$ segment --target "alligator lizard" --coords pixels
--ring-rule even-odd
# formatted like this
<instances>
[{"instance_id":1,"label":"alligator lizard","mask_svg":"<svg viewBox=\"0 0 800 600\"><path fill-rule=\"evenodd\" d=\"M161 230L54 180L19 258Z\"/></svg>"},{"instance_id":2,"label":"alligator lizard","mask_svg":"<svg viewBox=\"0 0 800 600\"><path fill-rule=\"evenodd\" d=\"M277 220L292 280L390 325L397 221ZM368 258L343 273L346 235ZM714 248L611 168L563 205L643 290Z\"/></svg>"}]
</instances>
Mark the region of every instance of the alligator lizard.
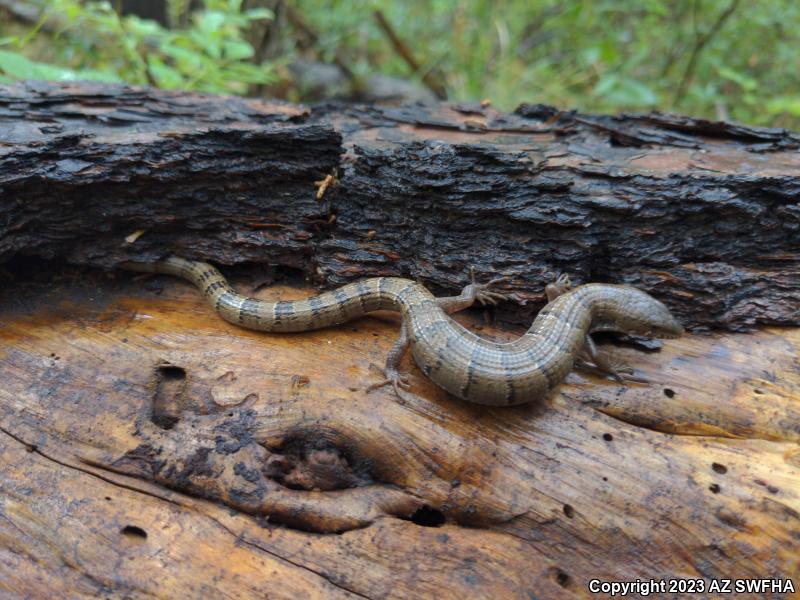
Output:
<instances>
[{"instance_id":1,"label":"alligator lizard","mask_svg":"<svg viewBox=\"0 0 800 600\"><path fill-rule=\"evenodd\" d=\"M409 347L416 362L425 375L451 394L473 403L500 406L520 404L545 398L557 387L581 356L587 356L599 369L618 377L621 370L597 352L589 334L598 331L616 331L662 338L678 337L684 330L662 303L640 290L629 286L605 284L587 284L572 288L568 279L563 277L547 287L548 303L540 312L527 332L517 340L507 343L497 343L476 336L447 315L471 306L474 302L495 303L506 296L491 289L505 279L496 279L484 284L471 283L456 297L436 298L421 285L411 280L391 277L369 278L304 300L271 302L240 295L233 290L219 271L209 264L172 257L155 263L123 263L123 267L142 272L171 274L187 279L201 289L214 309L227 321L246 328L274 332L301 332L337 325L377 310L396 310L402 314L401 336L389 353L384 371L385 380L371 388L391 383L398 394L409 386L408 377L397 372L400 360Z\"/></svg>"}]
</instances>

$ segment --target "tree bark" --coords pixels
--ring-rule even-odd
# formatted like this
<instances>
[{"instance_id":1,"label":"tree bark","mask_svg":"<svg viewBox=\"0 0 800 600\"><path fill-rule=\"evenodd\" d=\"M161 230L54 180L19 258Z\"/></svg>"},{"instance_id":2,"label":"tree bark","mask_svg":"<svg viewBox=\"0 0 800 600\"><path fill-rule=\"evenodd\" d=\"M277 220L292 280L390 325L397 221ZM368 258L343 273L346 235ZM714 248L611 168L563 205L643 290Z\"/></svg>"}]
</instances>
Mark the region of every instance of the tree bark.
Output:
<instances>
[{"instance_id":1,"label":"tree bark","mask_svg":"<svg viewBox=\"0 0 800 600\"><path fill-rule=\"evenodd\" d=\"M630 282L662 298L689 327L746 330L759 324L798 325L800 312L800 207L797 199L800 135L662 115L607 117L559 113L548 107L520 107L513 116L481 107L438 105L426 108L322 107L312 111L291 105L119 87L30 84L4 88L0 101L7 136L0 158L0 260L19 254L65 258L74 264L112 266L125 259L152 259L170 252L226 264L265 262L299 268L327 286L377 274L415 277L439 292L461 288L472 265L484 276L513 276L512 289L533 303L529 310L512 309L525 322L543 300L542 287L556 271L566 271L577 281ZM315 183L336 172L339 181L317 201ZM127 235L143 230L136 243L125 243Z\"/></svg>"},{"instance_id":2,"label":"tree bark","mask_svg":"<svg viewBox=\"0 0 800 600\"><path fill-rule=\"evenodd\" d=\"M0 91L0 258L0 454L0 589L10 595L209 597L587 597L589 580L796 577L800 569L800 396L798 135L663 115L603 117L526 106L509 115L478 106L300 107L259 101L110 86L25 84ZM483 277L512 275L509 288L531 302L500 307L501 327L479 312L457 317L471 330L502 342L520 335L542 300L543 285L558 271L578 281L631 282L665 301L686 324L715 333L693 333L644 353L640 344L603 348L635 367L643 383L619 383L576 370L553 397L535 404L497 410L466 404L435 388L407 358L401 368L412 375L412 396L402 403L387 389L365 391L376 379L368 363L382 363L398 333L388 315L306 334L267 334L240 329L219 320L196 289L179 280L113 271L120 260L151 260L171 253L217 262L241 292L269 299L302 298L316 292L303 278L329 286L373 274L416 277L437 292L453 292L466 282L470 265Z\"/></svg>"}]
</instances>

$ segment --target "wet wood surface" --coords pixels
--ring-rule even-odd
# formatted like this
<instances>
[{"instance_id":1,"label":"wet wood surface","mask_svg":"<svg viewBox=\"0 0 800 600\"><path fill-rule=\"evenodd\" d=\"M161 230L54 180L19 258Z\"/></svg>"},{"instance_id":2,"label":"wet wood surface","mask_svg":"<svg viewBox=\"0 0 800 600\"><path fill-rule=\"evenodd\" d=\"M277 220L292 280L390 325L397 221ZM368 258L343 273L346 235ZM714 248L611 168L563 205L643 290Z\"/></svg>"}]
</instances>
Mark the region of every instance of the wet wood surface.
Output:
<instances>
[{"instance_id":1,"label":"wet wood surface","mask_svg":"<svg viewBox=\"0 0 800 600\"><path fill-rule=\"evenodd\" d=\"M607 117L524 105L512 114L472 105L312 107L114 86L30 83L0 88L0 417L0 595L13 597L532 598L587 597L590 579L791 577L800 586L800 281L799 135L660 114ZM412 396L403 402L386 388L367 393L399 331L390 313L317 332L279 335L245 331L222 321L186 282L119 271L120 260L153 260L172 252L218 264L241 292L269 299L293 299L372 274L416 278L440 296L459 291L474 265L480 278L511 276L506 288L525 300L456 316L466 326L494 340L509 340L522 333L544 301L544 284L563 271L577 283L599 281L634 283L665 302L691 330L687 337L658 344L607 337L600 348L633 366L641 382L621 383L578 369L548 401L502 409L468 405L432 386L407 357L401 367L412 375Z\"/></svg>"},{"instance_id":2,"label":"wet wood surface","mask_svg":"<svg viewBox=\"0 0 800 600\"><path fill-rule=\"evenodd\" d=\"M386 389L365 393L376 377L368 362L381 361L399 332L389 315L307 334L267 334L243 330L219 320L192 286L165 276L143 277L126 273L111 277L70 270L39 275L4 288L0 303L0 441L3 455L0 589L21 595L206 597L210 594L255 597L586 597L588 580L676 577L790 577L800 569L800 329L767 329L745 334L692 335L666 343L659 353L607 344L602 348L632 364L647 382L621 385L580 370L572 373L558 395L541 404L492 410L459 402L432 386L408 359L402 367L413 374L413 398L404 404ZM315 291L296 279L258 290L259 276L234 272L236 288L270 300L302 297ZM487 315L477 312L458 318L480 334L502 341L521 331L487 324Z\"/></svg>"}]
</instances>

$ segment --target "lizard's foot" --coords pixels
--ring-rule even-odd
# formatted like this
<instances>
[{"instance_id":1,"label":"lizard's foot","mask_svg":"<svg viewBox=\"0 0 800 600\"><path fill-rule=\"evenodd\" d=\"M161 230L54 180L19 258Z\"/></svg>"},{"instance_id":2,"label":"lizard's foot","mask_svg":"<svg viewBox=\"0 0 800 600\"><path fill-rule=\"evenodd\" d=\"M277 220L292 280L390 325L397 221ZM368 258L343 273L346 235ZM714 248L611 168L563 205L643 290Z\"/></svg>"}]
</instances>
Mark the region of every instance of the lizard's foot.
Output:
<instances>
[{"instance_id":1,"label":"lizard's foot","mask_svg":"<svg viewBox=\"0 0 800 600\"><path fill-rule=\"evenodd\" d=\"M572 283L568 275L563 273L557 275L555 280L551 283L547 284L545 288L545 292L549 302L552 302L556 298L572 289Z\"/></svg>"},{"instance_id":2,"label":"lizard's foot","mask_svg":"<svg viewBox=\"0 0 800 600\"><path fill-rule=\"evenodd\" d=\"M558 273L554 282L555 284L568 290L572 288L572 284L569 275L565 273L560 273L559 275Z\"/></svg>"},{"instance_id":3,"label":"lizard's foot","mask_svg":"<svg viewBox=\"0 0 800 600\"><path fill-rule=\"evenodd\" d=\"M508 300L514 300L520 303L523 303L521 298L513 293L499 292L491 289L500 284L511 281L511 277L506 276L493 279L486 283L480 284L476 282L474 267L470 267L470 278L471 282L470 286L473 291L475 299L483 305L491 304L496 306L499 301Z\"/></svg>"},{"instance_id":4,"label":"lizard's foot","mask_svg":"<svg viewBox=\"0 0 800 600\"><path fill-rule=\"evenodd\" d=\"M582 359L578 359L575 363L576 368L598 372L611 376L615 380L620 383L628 381L643 383L648 383L648 380L638 377L634 377L635 369L615 359L605 359L609 361L601 365Z\"/></svg>"},{"instance_id":5,"label":"lizard's foot","mask_svg":"<svg viewBox=\"0 0 800 600\"><path fill-rule=\"evenodd\" d=\"M410 380L408 374L402 374L392 368L382 368L370 362L370 368L378 372L384 376L384 379L367 387L367 393L387 385L392 385L398 397L404 400L406 399L401 390L410 390Z\"/></svg>"},{"instance_id":6,"label":"lizard's foot","mask_svg":"<svg viewBox=\"0 0 800 600\"><path fill-rule=\"evenodd\" d=\"M624 382L627 378L634 373L634 369L615 357L604 354L598 354L592 359L597 369L610 376L618 382Z\"/></svg>"},{"instance_id":7,"label":"lizard's foot","mask_svg":"<svg viewBox=\"0 0 800 600\"><path fill-rule=\"evenodd\" d=\"M619 382L623 382L626 380L631 380L631 376L634 374L635 370L618 359L610 358L607 365L600 367L601 370L609 375Z\"/></svg>"},{"instance_id":8,"label":"lizard's foot","mask_svg":"<svg viewBox=\"0 0 800 600\"><path fill-rule=\"evenodd\" d=\"M612 377L618 382L623 383L626 381L634 381L642 383L650 383L645 379L633 377L635 370L621 361L616 357L599 351L590 334L585 337L585 343L577 358L576 364L585 368L588 360L596 370Z\"/></svg>"}]
</instances>

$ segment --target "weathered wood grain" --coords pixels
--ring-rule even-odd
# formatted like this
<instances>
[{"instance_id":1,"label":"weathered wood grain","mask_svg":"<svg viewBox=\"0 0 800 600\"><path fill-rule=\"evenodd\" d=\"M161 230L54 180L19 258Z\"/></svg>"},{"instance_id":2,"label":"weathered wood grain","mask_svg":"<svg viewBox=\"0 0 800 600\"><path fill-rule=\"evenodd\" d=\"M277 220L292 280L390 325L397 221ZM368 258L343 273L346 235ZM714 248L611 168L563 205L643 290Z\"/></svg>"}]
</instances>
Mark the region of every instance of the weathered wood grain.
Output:
<instances>
[{"instance_id":1,"label":"weathered wood grain","mask_svg":"<svg viewBox=\"0 0 800 600\"><path fill-rule=\"evenodd\" d=\"M69 271L11 279L0 295L0 444L4 466L0 480L0 581L7 594L117 595L197 598L224 594L241 597L586 597L588 580L676 577L791 577L800 571L800 556L800 329L767 329L747 334L694 335L665 343L661 352L603 347L625 358L651 383L624 385L577 371L554 399L538 405L489 410L448 398L406 361L403 366L413 374L414 401L403 404L387 391L364 392L375 377L367 364L381 361L398 333L395 322L371 318L337 328L302 334L266 334L242 330L219 320L190 285L168 278L121 274L111 278ZM255 291L256 279L233 273L238 289L269 299L301 297L314 291L296 283ZM506 340L520 331L486 325L478 314L461 319L484 334Z\"/></svg>"}]
</instances>

